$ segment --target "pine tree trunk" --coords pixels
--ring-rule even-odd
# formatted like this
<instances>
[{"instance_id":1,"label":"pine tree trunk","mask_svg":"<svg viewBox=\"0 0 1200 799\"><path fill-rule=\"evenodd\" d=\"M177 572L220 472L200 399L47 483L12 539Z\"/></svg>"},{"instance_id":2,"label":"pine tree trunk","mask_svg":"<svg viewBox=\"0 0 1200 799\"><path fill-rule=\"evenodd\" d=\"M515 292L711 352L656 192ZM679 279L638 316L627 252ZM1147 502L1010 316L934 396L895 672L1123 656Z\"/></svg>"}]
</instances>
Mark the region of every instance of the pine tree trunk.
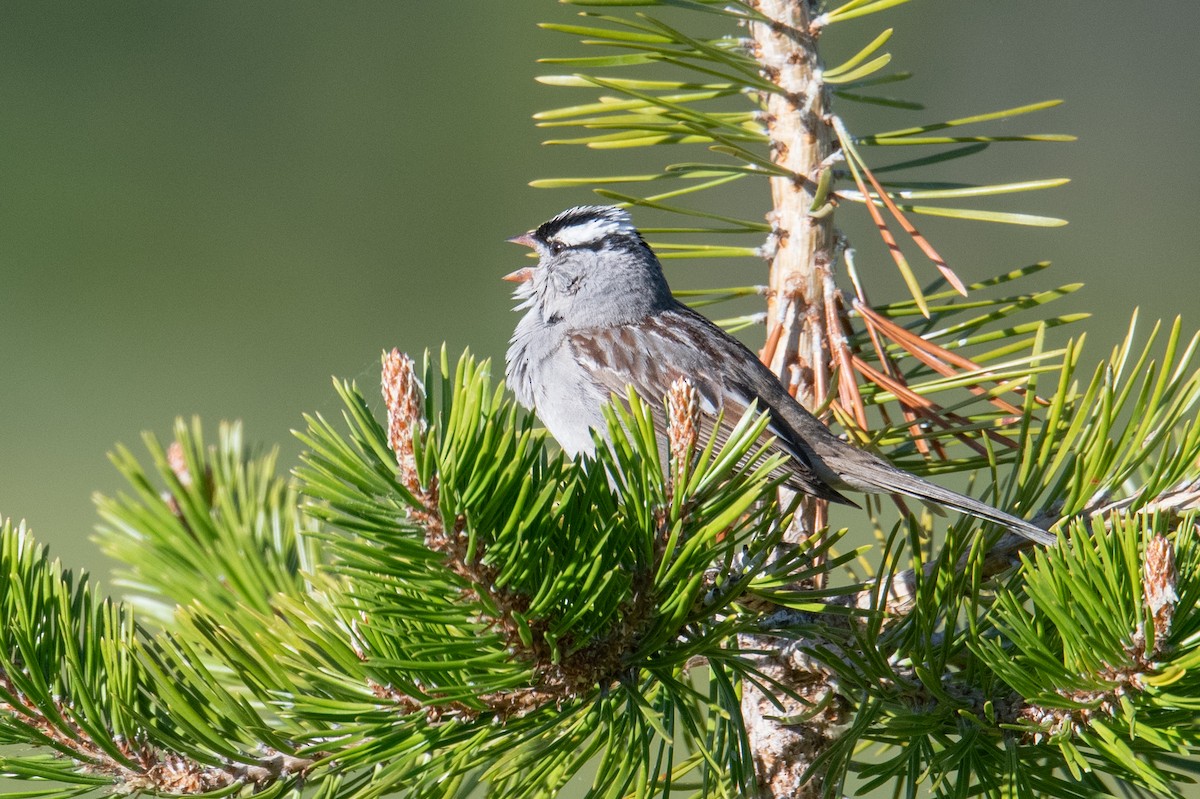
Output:
<instances>
[{"instance_id":1,"label":"pine tree trunk","mask_svg":"<svg viewBox=\"0 0 1200 799\"><path fill-rule=\"evenodd\" d=\"M810 24L816 3L809 0L759 0L750 3L775 24L755 23L750 26L755 55L766 78L781 88L767 98L765 123L770 136L771 159L791 174L770 178L773 206L767 220L772 224L766 345L762 357L805 407L814 408L828 391L832 371L825 336L824 282L835 260L835 234L831 214L816 218L810 215L814 187L832 151L833 131L827 119L828 96L820 74L815 32ZM833 727L843 721L839 701L802 723L788 724L773 720L779 717L806 716L833 691L829 678L800 653L777 638L746 637L742 646L773 653L759 658L756 665L774 679L790 687L807 702L782 696L768 697L753 684L744 685L742 709L755 759L759 794L765 797L817 797L824 788L822 774L803 776L831 739ZM787 535L793 540L824 525L824 504L810 500Z\"/></svg>"},{"instance_id":2,"label":"pine tree trunk","mask_svg":"<svg viewBox=\"0 0 1200 799\"><path fill-rule=\"evenodd\" d=\"M824 337L823 273L832 267L835 237L831 214L818 218L809 216L814 186L824 162L832 153L833 131L826 118L828 97L820 76L815 37L809 32L810 4L809 0L758 0L755 4L763 14L778 21L776 25L756 24L751 25L756 55L767 78L781 88L768 99L766 113L772 160L796 177L777 176L770 179L773 207L768 219L773 228L769 280L767 342L773 342L768 363L803 405L811 408L820 401L829 386L830 364Z\"/></svg>"}]
</instances>

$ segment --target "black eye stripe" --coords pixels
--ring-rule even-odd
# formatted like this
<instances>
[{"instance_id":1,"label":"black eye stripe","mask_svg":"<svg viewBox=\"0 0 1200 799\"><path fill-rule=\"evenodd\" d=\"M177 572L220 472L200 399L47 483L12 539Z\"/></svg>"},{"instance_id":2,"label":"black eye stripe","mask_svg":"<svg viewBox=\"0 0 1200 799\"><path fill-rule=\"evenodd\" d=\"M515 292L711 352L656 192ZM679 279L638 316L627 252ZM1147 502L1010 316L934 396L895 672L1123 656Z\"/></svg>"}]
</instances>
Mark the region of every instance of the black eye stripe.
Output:
<instances>
[{"instance_id":1,"label":"black eye stripe","mask_svg":"<svg viewBox=\"0 0 1200 799\"><path fill-rule=\"evenodd\" d=\"M558 254L567 249L600 251L607 246L611 246L619 249L628 249L625 247L618 247L619 241L618 237L612 236L607 236L597 240L575 244L569 247L564 243L554 239L549 240L548 245L552 253Z\"/></svg>"}]
</instances>

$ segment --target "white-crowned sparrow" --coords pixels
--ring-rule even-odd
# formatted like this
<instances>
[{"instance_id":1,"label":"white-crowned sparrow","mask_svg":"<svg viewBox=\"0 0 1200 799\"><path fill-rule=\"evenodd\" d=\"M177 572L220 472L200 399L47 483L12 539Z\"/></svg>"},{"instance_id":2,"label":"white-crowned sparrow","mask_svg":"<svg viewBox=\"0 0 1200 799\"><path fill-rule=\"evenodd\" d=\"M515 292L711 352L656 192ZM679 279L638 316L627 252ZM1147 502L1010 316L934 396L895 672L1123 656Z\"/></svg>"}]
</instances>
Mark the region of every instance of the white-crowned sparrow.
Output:
<instances>
[{"instance_id":1,"label":"white-crowned sparrow","mask_svg":"<svg viewBox=\"0 0 1200 799\"><path fill-rule=\"evenodd\" d=\"M537 266L519 269L504 278L520 284L515 293L525 314L516 327L507 356L506 380L520 402L535 412L568 455L593 452L592 430L606 431L601 408L614 394L623 397L629 385L656 410L660 435L664 435L663 399L675 378L687 377L699 393L704 418L711 424L723 408L722 425L728 430L753 403L772 418L764 436L775 436L775 447L789 455L787 483L797 490L831 501L854 505L838 491L848 488L871 493L902 494L997 523L1039 543L1052 544L1055 537L1028 522L898 469L875 455L845 443L791 397L772 372L750 350L701 315L673 299L658 260L633 225L628 212L616 207L581 206L569 209L531 231L508 240L534 248L540 258Z\"/></svg>"}]
</instances>

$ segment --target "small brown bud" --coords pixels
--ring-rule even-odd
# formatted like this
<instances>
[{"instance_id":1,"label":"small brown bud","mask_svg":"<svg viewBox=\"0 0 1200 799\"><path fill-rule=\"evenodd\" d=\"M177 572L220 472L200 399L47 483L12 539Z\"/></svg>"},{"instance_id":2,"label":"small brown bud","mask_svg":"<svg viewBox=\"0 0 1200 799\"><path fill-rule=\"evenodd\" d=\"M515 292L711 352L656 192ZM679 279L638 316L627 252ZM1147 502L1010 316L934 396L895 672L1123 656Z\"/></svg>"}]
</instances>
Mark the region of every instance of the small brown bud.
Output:
<instances>
[{"instance_id":1,"label":"small brown bud","mask_svg":"<svg viewBox=\"0 0 1200 799\"><path fill-rule=\"evenodd\" d=\"M192 476L188 468L184 451L182 444L178 441L172 441L168 448L166 455L167 461L169 466L181 485L186 488L190 488L193 482Z\"/></svg>"},{"instance_id":2,"label":"small brown bud","mask_svg":"<svg viewBox=\"0 0 1200 799\"><path fill-rule=\"evenodd\" d=\"M691 381L685 377L681 377L672 382L667 395L668 433L670 456L673 467L673 475L680 475L694 452L698 441L700 424L699 395Z\"/></svg>"},{"instance_id":3,"label":"small brown bud","mask_svg":"<svg viewBox=\"0 0 1200 799\"><path fill-rule=\"evenodd\" d=\"M1170 631L1175 605L1178 599L1176 591L1177 579L1174 546L1166 537L1157 534L1148 544L1144 555L1143 572L1143 595L1145 604L1152 614L1154 626L1154 651L1160 651L1165 640Z\"/></svg>"},{"instance_id":4,"label":"small brown bud","mask_svg":"<svg viewBox=\"0 0 1200 799\"><path fill-rule=\"evenodd\" d=\"M414 496L422 497L424 493L419 480L415 457L414 439L425 432L426 425L422 409L423 401L420 383L416 376L413 359L396 348L383 355L382 366L382 391L387 411L388 423L388 444L396 456L399 480Z\"/></svg>"}]
</instances>

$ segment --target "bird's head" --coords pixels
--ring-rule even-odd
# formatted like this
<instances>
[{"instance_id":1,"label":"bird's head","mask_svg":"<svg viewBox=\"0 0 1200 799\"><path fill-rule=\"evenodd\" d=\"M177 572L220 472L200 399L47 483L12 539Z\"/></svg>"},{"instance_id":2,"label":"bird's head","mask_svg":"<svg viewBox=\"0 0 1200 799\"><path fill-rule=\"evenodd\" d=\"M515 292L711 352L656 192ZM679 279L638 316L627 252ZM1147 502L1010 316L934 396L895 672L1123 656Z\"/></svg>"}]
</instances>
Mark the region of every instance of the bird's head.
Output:
<instances>
[{"instance_id":1,"label":"bird's head","mask_svg":"<svg viewBox=\"0 0 1200 799\"><path fill-rule=\"evenodd\" d=\"M538 256L538 265L514 271L503 278L519 284L516 295L538 309L548 323L562 322L573 328L627 323L668 306L673 302L658 260L639 234L626 210L612 206L577 206L561 213L532 230L507 240L533 248Z\"/></svg>"}]
</instances>

